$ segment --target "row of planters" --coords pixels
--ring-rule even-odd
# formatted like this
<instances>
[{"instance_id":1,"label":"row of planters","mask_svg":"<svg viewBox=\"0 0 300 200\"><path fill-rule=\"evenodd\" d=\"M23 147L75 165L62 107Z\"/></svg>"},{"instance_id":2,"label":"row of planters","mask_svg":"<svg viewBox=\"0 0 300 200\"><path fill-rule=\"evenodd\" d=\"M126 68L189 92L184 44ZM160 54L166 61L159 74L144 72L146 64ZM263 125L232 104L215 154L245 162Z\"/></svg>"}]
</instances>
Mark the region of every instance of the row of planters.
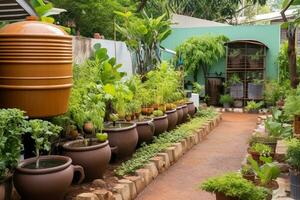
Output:
<instances>
[{"instance_id":1,"label":"row of planters","mask_svg":"<svg viewBox=\"0 0 300 200\"><path fill-rule=\"evenodd\" d=\"M119 160L128 158L135 152L136 148L144 143L149 143L153 140L153 136L158 136L164 132L173 130L176 126L189 120L196 112L195 106L185 98L181 85L181 74L168 64L163 62L156 70L150 72L144 77L134 76L125 80L125 74L118 72L120 65L115 64L115 59L107 56L107 51L96 44L94 57L90 59L83 65L74 67L74 84L69 102L68 112L64 115L52 118L47 121L26 119L23 112L15 109L1 110L0 143L1 156L0 169L2 182L0 192L0 199L8 199L11 193L12 183L11 177L13 173L14 184L22 199L62 199L67 189L73 181L79 182L90 181L102 177L112 157ZM22 139L25 139L25 152L30 152L33 146L35 158L26 159L17 165L23 148ZM73 177L75 171L81 175ZM53 155L45 155L49 153Z\"/></svg>"}]
</instances>

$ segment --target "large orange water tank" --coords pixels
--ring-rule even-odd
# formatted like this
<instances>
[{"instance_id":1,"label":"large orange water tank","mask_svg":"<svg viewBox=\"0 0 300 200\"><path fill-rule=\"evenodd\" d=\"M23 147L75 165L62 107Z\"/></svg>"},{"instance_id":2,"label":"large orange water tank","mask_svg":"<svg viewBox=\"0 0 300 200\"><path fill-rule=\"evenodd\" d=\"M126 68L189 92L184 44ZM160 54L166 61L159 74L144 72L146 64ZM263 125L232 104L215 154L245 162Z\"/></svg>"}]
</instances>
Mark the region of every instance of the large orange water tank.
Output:
<instances>
[{"instance_id":1,"label":"large orange water tank","mask_svg":"<svg viewBox=\"0 0 300 200\"><path fill-rule=\"evenodd\" d=\"M68 108L68 101L72 85L72 37L70 36L58 26L37 21L30 17L28 20L7 25L0 30L0 108L18 108L26 111L28 116L32 118L41 118L50 117L62 114L66 112Z\"/></svg>"}]
</instances>

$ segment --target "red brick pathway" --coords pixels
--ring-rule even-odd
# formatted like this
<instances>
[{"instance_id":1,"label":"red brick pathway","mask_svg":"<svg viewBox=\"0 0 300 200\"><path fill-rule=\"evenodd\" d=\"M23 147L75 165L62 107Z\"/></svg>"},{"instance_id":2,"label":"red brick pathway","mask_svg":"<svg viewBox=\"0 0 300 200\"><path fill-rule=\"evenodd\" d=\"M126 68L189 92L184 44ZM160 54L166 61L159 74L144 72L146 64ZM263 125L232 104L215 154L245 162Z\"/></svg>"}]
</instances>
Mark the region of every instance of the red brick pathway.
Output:
<instances>
[{"instance_id":1,"label":"red brick pathway","mask_svg":"<svg viewBox=\"0 0 300 200\"><path fill-rule=\"evenodd\" d=\"M242 161L246 153L247 141L255 127L256 121L256 115L233 113L224 113L222 122L210 134L205 141L203 141L194 147L188 152L176 163L165 172L161 174L138 196L137 200L215 200L214 196L197 188L197 185L209 177L221 174L228 171L234 171L239 169Z\"/></svg>"}]
</instances>

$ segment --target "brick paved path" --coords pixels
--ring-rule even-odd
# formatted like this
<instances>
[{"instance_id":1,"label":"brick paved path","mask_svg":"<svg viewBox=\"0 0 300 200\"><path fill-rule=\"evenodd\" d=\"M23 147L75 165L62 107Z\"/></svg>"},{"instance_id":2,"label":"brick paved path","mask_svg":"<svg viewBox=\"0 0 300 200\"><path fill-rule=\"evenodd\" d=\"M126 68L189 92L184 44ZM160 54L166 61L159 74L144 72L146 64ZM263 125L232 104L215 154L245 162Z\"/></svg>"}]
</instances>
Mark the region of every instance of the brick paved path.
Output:
<instances>
[{"instance_id":1,"label":"brick paved path","mask_svg":"<svg viewBox=\"0 0 300 200\"><path fill-rule=\"evenodd\" d=\"M197 185L209 177L221 174L227 171L234 171L239 169L242 161L246 153L247 146L246 143L252 132L255 127L257 115L253 115L238 113L224 113L222 122L210 133L207 139L195 146L189 151L178 161L165 172L157 177L137 198L137 200L215 200L214 196L201 190L197 189Z\"/></svg>"}]
</instances>

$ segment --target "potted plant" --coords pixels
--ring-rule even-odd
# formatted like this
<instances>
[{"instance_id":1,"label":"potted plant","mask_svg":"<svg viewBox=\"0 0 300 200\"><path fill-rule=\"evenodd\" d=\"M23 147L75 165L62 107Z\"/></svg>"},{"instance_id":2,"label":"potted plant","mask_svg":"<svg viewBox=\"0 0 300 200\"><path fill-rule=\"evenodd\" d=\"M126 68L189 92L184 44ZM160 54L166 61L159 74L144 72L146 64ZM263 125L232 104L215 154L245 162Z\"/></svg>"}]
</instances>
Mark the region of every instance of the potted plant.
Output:
<instances>
[{"instance_id":1,"label":"potted plant","mask_svg":"<svg viewBox=\"0 0 300 200\"><path fill-rule=\"evenodd\" d=\"M163 111L157 110L153 112L153 120L155 121L153 121L155 128L155 130L154 135L158 136L160 134L166 131L167 131L168 127L168 120L167 115L162 112Z\"/></svg>"},{"instance_id":2,"label":"potted plant","mask_svg":"<svg viewBox=\"0 0 300 200\"><path fill-rule=\"evenodd\" d=\"M299 140L294 138L289 141L288 146L286 157L288 162L290 166L290 183L291 198L296 199L300 199L300 142Z\"/></svg>"},{"instance_id":3,"label":"potted plant","mask_svg":"<svg viewBox=\"0 0 300 200\"><path fill-rule=\"evenodd\" d=\"M0 109L0 200L11 200L11 194L13 186L12 185L12 175L14 171L18 164L19 159L21 156L21 151L23 147L22 142L22 134L25 133L26 123L25 119L24 112L17 109Z\"/></svg>"},{"instance_id":4,"label":"potted plant","mask_svg":"<svg viewBox=\"0 0 300 200\"><path fill-rule=\"evenodd\" d=\"M253 146L254 144L259 143L266 145L270 147L273 153L275 153L278 138L271 136L268 135L266 136L259 133L254 133L256 134L253 134L249 140L249 146Z\"/></svg>"},{"instance_id":5,"label":"potted plant","mask_svg":"<svg viewBox=\"0 0 300 200\"><path fill-rule=\"evenodd\" d=\"M256 161L250 156L249 158L248 156L248 161L250 164L255 173L258 178L258 180L256 184L263 187L274 190L278 188L278 184L275 180L279 177L280 173L280 169L277 165L277 164L273 162L271 157L260 157L260 160L265 164L259 165L257 161Z\"/></svg>"},{"instance_id":6,"label":"potted plant","mask_svg":"<svg viewBox=\"0 0 300 200\"><path fill-rule=\"evenodd\" d=\"M262 107L263 103L262 101L257 103L258 102L252 101L248 101L246 106L245 109L248 113L252 113L256 114L259 113L259 109Z\"/></svg>"},{"instance_id":7,"label":"potted plant","mask_svg":"<svg viewBox=\"0 0 300 200\"><path fill-rule=\"evenodd\" d=\"M268 191L264 188L255 186L255 185L247 180L246 180L238 173L228 173L221 176L211 178L202 183L201 188L203 190L216 194L216 200L267 200L268 195L269 195Z\"/></svg>"},{"instance_id":8,"label":"potted plant","mask_svg":"<svg viewBox=\"0 0 300 200\"><path fill-rule=\"evenodd\" d=\"M239 49L230 49L229 54L229 58L231 62L232 67L234 68L238 68L241 63L242 56L241 54L241 50Z\"/></svg>"},{"instance_id":9,"label":"potted plant","mask_svg":"<svg viewBox=\"0 0 300 200\"><path fill-rule=\"evenodd\" d=\"M239 100L236 101L240 101L239 98L240 99L244 97L244 87L242 82L238 74L234 73L235 74L232 74L227 83L229 87L230 92L230 96L234 98ZM235 102L235 107L239 107L241 106L239 102Z\"/></svg>"},{"instance_id":10,"label":"potted plant","mask_svg":"<svg viewBox=\"0 0 300 200\"><path fill-rule=\"evenodd\" d=\"M220 99L220 103L222 104L225 109L230 108L231 103L232 105L233 99L229 94L224 94L226 95L221 95Z\"/></svg>"},{"instance_id":11,"label":"potted plant","mask_svg":"<svg viewBox=\"0 0 300 200\"><path fill-rule=\"evenodd\" d=\"M258 162L260 161L260 157L263 156L267 157L275 154L273 153L272 155L272 149L267 145L260 143L256 143L254 144L248 149L248 153L251 155L254 160Z\"/></svg>"},{"instance_id":12,"label":"potted plant","mask_svg":"<svg viewBox=\"0 0 300 200\"><path fill-rule=\"evenodd\" d=\"M99 178L103 178L103 175L108 167L109 162L111 158L111 149L108 142L108 136L106 133L102 133L102 131L96 132L94 128L93 134L87 135L83 135L86 137L83 139L79 139L67 142L63 144L63 155L67 156L71 158L73 164L83 166L85 173L85 181L91 181Z\"/></svg>"},{"instance_id":13,"label":"potted plant","mask_svg":"<svg viewBox=\"0 0 300 200\"><path fill-rule=\"evenodd\" d=\"M177 108L175 104L170 103L168 104L167 105L167 109L166 113L168 121L168 131L173 130L176 126L178 122L178 113L176 109Z\"/></svg>"},{"instance_id":14,"label":"potted plant","mask_svg":"<svg viewBox=\"0 0 300 200\"><path fill-rule=\"evenodd\" d=\"M241 173L244 179L248 180L252 182L256 181L255 180L255 174L253 170L250 165L246 164L242 166Z\"/></svg>"},{"instance_id":15,"label":"potted plant","mask_svg":"<svg viewBox=\"0 0 300 200\"><path fill-rule=\"evenodd\" d=\"M37 120L29 120L27 129L35 143L35 158L25 159L17 167L13 177L14 184L16 189L23 199L27 199L38 200L43 199L47 200L56 199L63 199L65 193L72 182L74 171L77 171L81 173L81 177L79 181L80 183L84 178L84 174L82 166L73 166L71 158L63 156L50 155L46 156L41 156L40 154L42 150L49 152L51 148L50 138L58 136L62 128L47 121Z\"/></svg>"},{"instance_id":16,"label":"potted plant","mask_svg":"<svg viewBox=\"0 0 300 200\"><path fill-rule=\"evenodd\" d=\"M300 138L300 87L298 87L296 91L292 91L287 97L285 100L285 103L284 110L287 115L294 119L293 125L294 131L294 135L299 138Z\"/></svg>"},{"instance_id":17,"label":"potted plant","mask_svg":"<svg viewBox=\"0 0 300 200\"><path fill-rule=\"evenodd\" d=\"M251 68L259 68L263 67L259 65L260 63L260 61L263 55L263 51L261 50L257 50L259 51L255 51L257 52L253 54L248 56L248 61L250 69Z\"/></svg>"},{"instance_id":18,"label":"potted plant","mask_svg":"<svg viewBox=\"0 0 300 200\"><path fill-rule=\"evenodd\" d=\"M145 117L140 117L134 122L136 123L136 127L138 134L138 146L141 146L142 143L150 143L153 139L155 128L155 127L154 123L153 118Z\"/></svg>"},{"instance_id":19,"label":"potted plant","mask_svg":"<svg viewBox=\"0 0 300 200\"><path fill-rule=\"evenodd\" d=\"M252 100L258 99L262 99L263 97L263 80L257 79L253 79L252 81L248 83L248 99L254 99Z\"/></svg>"}]
</instances>

